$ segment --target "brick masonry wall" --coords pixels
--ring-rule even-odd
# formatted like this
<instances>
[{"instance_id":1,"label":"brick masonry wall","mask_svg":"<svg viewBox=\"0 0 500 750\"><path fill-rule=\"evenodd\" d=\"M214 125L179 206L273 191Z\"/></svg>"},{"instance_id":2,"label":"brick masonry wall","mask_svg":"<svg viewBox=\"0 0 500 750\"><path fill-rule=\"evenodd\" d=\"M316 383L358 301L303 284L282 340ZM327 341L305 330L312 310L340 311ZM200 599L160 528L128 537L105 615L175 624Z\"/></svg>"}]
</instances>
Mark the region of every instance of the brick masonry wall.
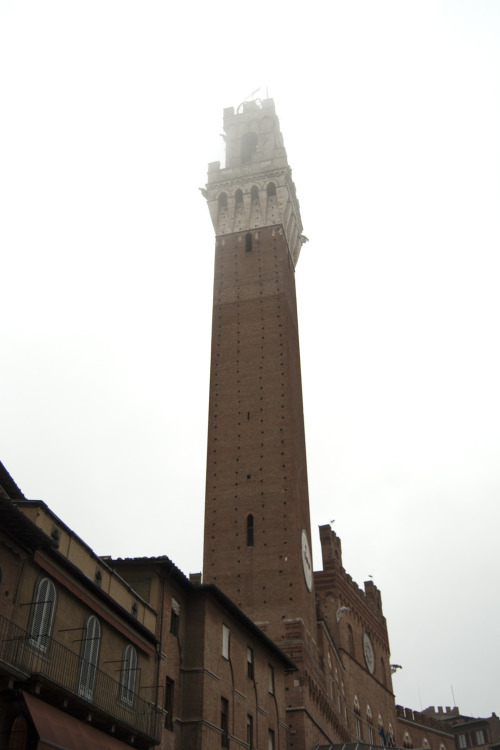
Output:
<instances>
[{"instance_id":1,"label":"brick masonry wall","mask_svg":"<svg viewBox=\"0 0 500 750\"><path fill-rule=\"evenodd\" d=\"M293 268L281 226L260 229L251 233L252 250L247 252L245 232L217 239L215 268L205 524L204 581L216 583L253 621L266 624L266 633L278 641L285 638L283 620L301 616L304 622L307 638L314 639L315 623L314 598L306 588L301 559L301 529L310 537L310 528L297 321ZM247 546L247 517L253 515L254 543Z\"/></svg>"}]
</instances>

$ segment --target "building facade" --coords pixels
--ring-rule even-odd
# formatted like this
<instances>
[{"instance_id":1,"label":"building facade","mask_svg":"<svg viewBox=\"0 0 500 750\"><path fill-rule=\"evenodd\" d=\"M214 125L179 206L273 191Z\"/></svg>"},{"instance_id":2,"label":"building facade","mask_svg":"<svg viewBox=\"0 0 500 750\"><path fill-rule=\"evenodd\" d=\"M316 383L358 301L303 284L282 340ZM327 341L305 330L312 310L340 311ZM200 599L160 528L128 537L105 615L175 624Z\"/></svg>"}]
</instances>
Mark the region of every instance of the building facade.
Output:
<instances>
[{"instance_id":1,"label":"building facade","mask_svg":"<svg viewBox=\"0 0 500 750\"><path fill-rule=\"evenodd\" d=\"M456 750L484 750L485 747L494 750L500 749L500 718L494 713L487 718L472 717L461 714L458 707L450 708L436 707L429 707L417 715L420 721L431 721L435 724L439 724L444 730L453 734L455 738Z\"/></svg>"},{"instance_id":2,"label":"building facade","mask_svg":"<svg viewBox=\"0 0 500 750\"><path fill-rule=\"evenodd\" d=\"M202 584L197 575L188 580L167 557L117 560L109 562L131 585L139 589L158 613L158 635L161 659L159 682L161 686L164 717L161 747L167 750L182 748L205 750L234 746L286 750L285 673L296 670L295 665L215 585Z\"/></svg>"},{"instance_id":3,"label":"building facade","mask_svg":"<svg viewBox=\"0 0 500 750\"><path fill-rule=\"evenodd\" d=\"M0 748L29 748L53 746L73 748L102 747L119 749L131 743L144 750L160 740L160 721L151 690L157 680L156 617L151 608L40 501L26 501L18 492L11 498L2 493L0 499L1 534L0 538L2 602L0 618ZM66 744L72 736L81 736L81 745ZM8 474L2 466L3 479Z\"/></svg>"}]
</instances>

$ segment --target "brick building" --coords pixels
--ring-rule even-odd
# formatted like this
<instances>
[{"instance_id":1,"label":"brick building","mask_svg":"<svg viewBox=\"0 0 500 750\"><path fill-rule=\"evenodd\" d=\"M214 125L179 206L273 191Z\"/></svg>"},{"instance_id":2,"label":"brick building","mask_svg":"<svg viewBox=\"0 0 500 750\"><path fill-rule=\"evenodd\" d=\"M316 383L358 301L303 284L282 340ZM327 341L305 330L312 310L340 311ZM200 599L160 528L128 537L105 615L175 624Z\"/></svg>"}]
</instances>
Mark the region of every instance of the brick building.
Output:
<instances>
[{"instance_id":1,"label":"brick building","mask_svg":"<svg viewBox=\"0 0 500 750\"><path fill-rule=\"evenodd\" d=\"M202 750L229 746L229 738L244 746L286 749L285 674L297 668L216 586L202 584L195 575L192 582L166 557L114 560L99 557L42 502L26 500L2 465L0 471L0 576L2 609L0 615L0 748L27 749L53 747L80 750L90 747L117 750L123 747Z\"/></svg>"},{"instance_id":2,"label":"brick building","mask_svg":"<svg viewBox=\"0 0 500 750\"><path fill-rule=\"evenodd\" d=\"M1 564L0 661L0 748L66 747L70 750L89 747L119 750L131 741L138 748L148 748L160 740L159 714L149 687L156 684L156 615L146 603L41 502L25 500L2 465L0 471ZM80 737L80 743L74 744L73 737Z\"/></svg>"},{"instance_id":3,"label":"brick building","mask_svg":"<svg viewBox=\"0 0 500 750\"><path fill-rule=\"evenodd\" d=\"M494 712L489 718L480 718L467 716L460 713L458 707L451 708L447 706L444 710L440 705L437 709L429 707L418 715L424 720L430 720L441 725L447 731L452 733L455 738L456 750L484 750L485 747L494 750L500 749L500 719Z\"/></svg>"},{"instance_id":4,"label":"brick building","mask_svg":"<svg viewBox=\"0 0 500 750\"><path fill-rule=\"evenodd\" d=\"M294 269L304 242L299 205L272 99L224 110L227 165L210 164L206 194L216 236L203 572L188 579L168 557L101 559L41 501L28 501L0 463L0 749L27 750L137 747L167 750L214 750L221 747L269 750L308 750L381 745L436 750L460 750L498 742L497 720L465 720L460 731L452 723L396 706L392 686L389 640L379 589L369 580L362 590L343 568L341 542L329 525L320 527L323 571L313 571Z\"/></svg>"},{"instance_id":5,"label":"brick building","mask_svg":"<svg viewBox=\"0 0 500 750\"><path fill-rule=\"evenodd\" d=\"M362 591L342 567L342 553L340 540L327 524L319 528L324 571L315 573L318 620L326 626L340 654L343 668L340 672L330 670L332 689L339 705L339 695L345 698L348 730L350 737L369 744L379 743L383 736L391 743L399 744L394 698L392 688L389 643L386 621L383 615L380 592L371 580L366 583ZM332 660L328 650L326 662L330 664Z\"/></svg>"},{"instance_id":6,"label":"brick building","mask_svg":"<svg viewBox=\"0 0 500 750\"><path fill-rule=\"evenodd\" d=\"M158 637L161 655L159 681L164 719L161 747L167 750L178 748L206 749L228 747L230 741L241 746L261 747L286 750L285 673L297 671L295 665L216 586L201 583L198 576L192 576L190 581L167 557L112 560L109 564L133 586L137 588L158 613Z\"/></svg>"}]
</instances>

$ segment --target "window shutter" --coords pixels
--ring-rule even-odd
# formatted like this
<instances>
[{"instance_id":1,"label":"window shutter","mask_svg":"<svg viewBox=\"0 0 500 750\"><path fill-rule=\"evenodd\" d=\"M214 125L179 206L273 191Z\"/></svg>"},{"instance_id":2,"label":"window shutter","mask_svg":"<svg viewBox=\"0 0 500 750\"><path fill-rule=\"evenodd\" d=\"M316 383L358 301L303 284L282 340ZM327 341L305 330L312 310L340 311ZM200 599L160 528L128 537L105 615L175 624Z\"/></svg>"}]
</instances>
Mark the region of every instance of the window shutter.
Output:
<instances>
[{"instance_id":1,"label":"window shutter","mask_svg":"<svg viewBox=\"0 0 500 750\"><path fill-rule=\"evenodd\" d=\"M38 585L33 606L30 640L31 645L40 650L46 652L48 648L55 607L56 593L55 587L51 580L47 578L43 578Z\"/></svg>"},{"instance_id":2,"label":"window shutter","mask_svg":"<svg viewBox=\"0 0 500 750\"><path fill-rule=\"evenodd\" d=\"M88 618L85 634L85 638L82 645L82 659L79 684L79 694L88 700L92 700L94 691L98 659L100 642L100 624L97 618L93 615Z\"/></svg>"},{"instance_id":3,"label":"window shutter","mask_svg":"<svg viewBox=\"0 0 500 750\"><path fill-rule=\"evenodd\" d=\"M122 667L121 682L121 700L129 705L133 705L134 699L135 684L137 668L137 653L135 649L132 645L129 644L125 647Z\"/></svg>"}]
</instances>

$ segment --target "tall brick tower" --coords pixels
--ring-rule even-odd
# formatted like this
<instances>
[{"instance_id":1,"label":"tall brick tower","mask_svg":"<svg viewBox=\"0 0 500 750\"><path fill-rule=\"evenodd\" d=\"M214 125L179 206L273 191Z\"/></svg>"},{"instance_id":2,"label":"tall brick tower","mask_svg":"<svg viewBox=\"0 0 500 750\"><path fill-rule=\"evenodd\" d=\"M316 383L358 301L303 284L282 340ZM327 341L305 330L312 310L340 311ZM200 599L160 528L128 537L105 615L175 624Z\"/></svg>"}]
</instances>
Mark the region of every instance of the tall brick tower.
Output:
<instances>
[{"instance_id":1,"label":"tall brick tower","mask_svg":"<svg viewBox=\"0 0 500 750\"><path fill-rule=\"evenodd\" d=\"M304 239L298 203L273 101L245 102L236 113L232 108L224 110L226 165L223 169L218 162L209 165L207 199L216 237L204 547L204 582L216 584L279 645L311 679L321 681L310 538L310 521L294 271ZM302 680L294 679L289 686L290 711L297 711L295 722L301 724L305 698L301 691ZM332 737L328 731L317 738Z\"/></svg>"}]
</instances>

